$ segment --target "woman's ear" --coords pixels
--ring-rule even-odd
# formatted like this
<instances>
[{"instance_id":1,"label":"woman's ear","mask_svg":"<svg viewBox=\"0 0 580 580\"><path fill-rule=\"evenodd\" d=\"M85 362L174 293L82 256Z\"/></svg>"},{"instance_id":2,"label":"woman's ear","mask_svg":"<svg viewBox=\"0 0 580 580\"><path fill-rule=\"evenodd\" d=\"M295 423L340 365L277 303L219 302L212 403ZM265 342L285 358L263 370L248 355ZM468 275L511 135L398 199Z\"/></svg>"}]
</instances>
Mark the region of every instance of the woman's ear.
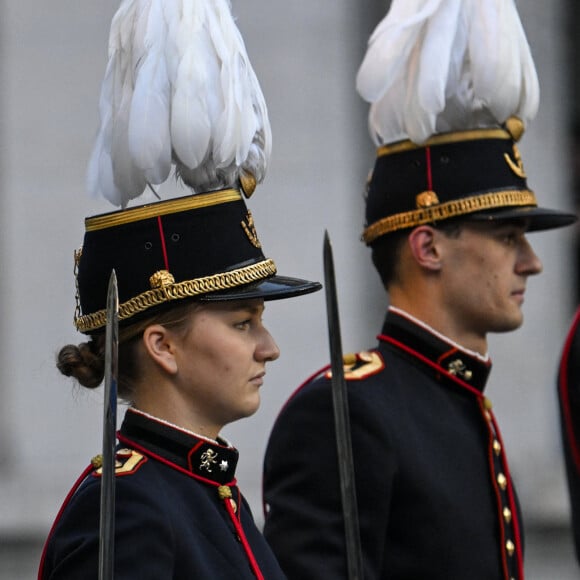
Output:
<instances>
[{"instance_id":1,"label":"woman's ear","mask_svg":"<svg viewBox=\"0 0 580 580\"><path fill-rule=\"evenodd\" d=\"M417 226L409 235L408 241L411 252L417 264L421 267L431 271L438 271L441 267L441 250L439 246L440 233L432 227L427 225Z\"/></svg>"},{"instance_id":2,"label":"woman's ear","mask_svg":"<svg viewBox=\"0 0 580 580\"><path fill-rule=\"evenodd\" d=\"M177 370L177 361L175 355L175 342L173 333L165 327L159 324L153 324L145 329L143 336L143 342L146 352L152 360L164 371L169 374L176 374Z\"/></svg>"}]
</instances>

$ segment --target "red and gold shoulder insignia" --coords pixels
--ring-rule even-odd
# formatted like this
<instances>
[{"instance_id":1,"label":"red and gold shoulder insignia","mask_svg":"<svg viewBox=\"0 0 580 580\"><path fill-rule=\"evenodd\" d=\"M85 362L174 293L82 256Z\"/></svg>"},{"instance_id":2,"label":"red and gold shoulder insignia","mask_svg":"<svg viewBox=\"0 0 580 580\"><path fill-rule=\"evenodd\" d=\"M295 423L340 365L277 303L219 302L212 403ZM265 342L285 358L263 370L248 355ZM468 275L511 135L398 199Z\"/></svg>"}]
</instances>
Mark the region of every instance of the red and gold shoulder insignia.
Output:
<instances>
[{"instance_id":1,"label":"red and gold shoulder insignia","mask_svg":"<svg viewBox=\"0 0 580 580\"><path fill-rule=\"evenodd\" d=\"M347 354L343 356L344 374L346 380L362 380L380 372L385 368L385 364L380 354L374 351L361 351L363 352ZM332 377L332 373L329 369L325 375L328 380Z\"/></svg>"},{"instance_id":2,"label":"red and gold shoulder insignia","mask_svg":"<svg viewBox=\"0 0 580 580\"><path fill-rule=\"evenodd\" d=\"M147 460L147 457L131 449L125 448L117 451L116 456L116 463L115 472L117 476L133 475ZM102 476L102 464L103 460L102 455L98 455L91 459L91 463L95 469L94 475L99 477Z\"/></svg>"}]
</instances>

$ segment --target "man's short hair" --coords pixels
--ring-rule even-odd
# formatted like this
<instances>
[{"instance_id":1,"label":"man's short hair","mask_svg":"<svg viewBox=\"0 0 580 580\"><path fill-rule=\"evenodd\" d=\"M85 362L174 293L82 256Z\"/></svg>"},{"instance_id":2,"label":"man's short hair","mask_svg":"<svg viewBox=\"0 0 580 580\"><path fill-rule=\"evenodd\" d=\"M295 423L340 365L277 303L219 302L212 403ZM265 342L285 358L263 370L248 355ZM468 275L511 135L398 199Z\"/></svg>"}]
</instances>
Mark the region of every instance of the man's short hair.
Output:
<instances>
[{"instance_id":1,"label":"man's short hair","mask_svg":"<svg viewBox=\"0 0 580 580\"><path fill-rule=\"evenodd\" d=\"M371 257L375 268L379 275L385 288L388 290L389 286L398 279L399 274L398 270L401 250L409 235L412 230L406 229L393 232L389 234L382 236L373 243L371 247L372 251ZM434 224L428 224L450 237L456 237L460 234L462 225L465 223L466 219L452 219Z\"/></svg>"}]
</instances>

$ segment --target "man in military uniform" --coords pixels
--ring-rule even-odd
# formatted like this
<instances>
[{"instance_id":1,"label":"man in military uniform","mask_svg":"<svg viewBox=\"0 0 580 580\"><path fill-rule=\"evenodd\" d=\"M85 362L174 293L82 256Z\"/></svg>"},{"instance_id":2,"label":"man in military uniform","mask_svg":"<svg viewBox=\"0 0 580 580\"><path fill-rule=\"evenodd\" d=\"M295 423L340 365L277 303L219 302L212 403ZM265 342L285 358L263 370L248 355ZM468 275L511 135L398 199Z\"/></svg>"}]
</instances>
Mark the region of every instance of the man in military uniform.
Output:
<instances>
[{"instance_id":1,"label":"man in military uniform","mask_svg":"<svg viewBox=\"0 0 580 580\"><path fill-rule=\"evenodd\" d=\"M580 309L578 309L568 333L562 353L558 378L558 395L560 406L560 412L565 463L570 501L574 543L578 561L580 562Z\"/></svg>"},{"instance_id":2,"label":"man in military uniform","mask_svg":"<svg viewBox=\"0 0 580 580\"><path fill-rule=\"evenodd\" d=\"M576 220L573 215L539 207L528 183L516 143L533 111L535 73L529 52L510 87L497 84L484 115L477 91L463 91L481 72L464 36L466 21L474 35L481 20L475 12L497 5L493 2L462 4L453 21L445 10L451 3L431 3L421 12L416 4L394 1L385 21L376 28L359 76L359 91L372 102L370 124L379 149L367 192L364 240L371 248L373 262L389 295L390 305L376 347L345 362L364 579L415 580L523 580L521 516L499 429L484 390L491 366L486 335L515 330L523 323L522 309L528 277L541 273L542 265L526 238L527 232L564 226ZM308 381L287 402L273 427L264 462L265 535L290 580L347 578L347 568L337 452L334 433L331 378L325 369ZM467 74L463 79L446 77L417 98L426 76L438 74L432 67L415 64L424 57L436 64L446 57L438 52L445 38L454 39L450 70ZM504 3L503 18L513 18L514 31L519 21L512 2ZM505 64L501 55L514 53L501 46L488 79ZM439 92L444 104L434 116L428 104ZM378 69L386 78L382 94L373 76ZM495 97L512 106L496 107ZM409 60L388 66L400 56ZM518 51L526 39L516 38Z\"/></svg>"}]
</instances>

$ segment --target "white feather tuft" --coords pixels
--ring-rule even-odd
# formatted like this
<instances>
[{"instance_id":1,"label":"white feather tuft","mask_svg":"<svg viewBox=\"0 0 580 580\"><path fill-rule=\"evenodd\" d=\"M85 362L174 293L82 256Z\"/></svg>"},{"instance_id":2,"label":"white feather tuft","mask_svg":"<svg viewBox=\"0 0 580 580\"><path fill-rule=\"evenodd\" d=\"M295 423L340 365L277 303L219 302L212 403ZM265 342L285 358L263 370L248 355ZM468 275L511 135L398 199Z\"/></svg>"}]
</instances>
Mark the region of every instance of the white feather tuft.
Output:
<instances>
[{"instance_id":1,"label":"white feather tuft","mask_svg":"<svg viewBox=\"0 0 580 580\"><path fill-rule=\"evenodd\" d=\"M145 179L148 183L159 184L166 180L171 170L171 144L169 128L170 110L170 95L164 49L167 31L163 17L161 0L152 0L149 5L150 9L140 15L135 37L143 43L135 43L133 51L133 59L136 64L135 85L131 99L128 130L129 148L131 156L138 168L143 171Z\"/></svg>"},{"instance_id":2,"label":"white feather tuft","mask_svg":"<svg viewBox=\"0 0 580 580\"><path fill-rule=\"evenodd\" d=\"M148 183L158 184L168 179L173 164L177 177L196 192L235 186L241 174L251 173L259 183L263 180L271 153L271 131L264 97L248 57L242 37L234 22L229 0L123 0L112 21L109 39L109 61L101 89L99 108L101 123L88 167L87 184L92 195L103 197L122 208L143 192Z\"/></svg>"},{"instance_id":3,"label":"white feather tuft","mask_svg":"<svg viewBox=\"0 0 580 580\"><path fill-rule=\"evenodd\" d=\"M537 113L539 101L539 85L530 49L513 0L393 0L388 14L379 24L370 38L368 49L357 75L357 88L361 96L370 103L369 128L376 145L408 138L418 143L425 142L433 133L499 125L512 115L519 116L526 126Z\"/></svg>"}]
</instances>

